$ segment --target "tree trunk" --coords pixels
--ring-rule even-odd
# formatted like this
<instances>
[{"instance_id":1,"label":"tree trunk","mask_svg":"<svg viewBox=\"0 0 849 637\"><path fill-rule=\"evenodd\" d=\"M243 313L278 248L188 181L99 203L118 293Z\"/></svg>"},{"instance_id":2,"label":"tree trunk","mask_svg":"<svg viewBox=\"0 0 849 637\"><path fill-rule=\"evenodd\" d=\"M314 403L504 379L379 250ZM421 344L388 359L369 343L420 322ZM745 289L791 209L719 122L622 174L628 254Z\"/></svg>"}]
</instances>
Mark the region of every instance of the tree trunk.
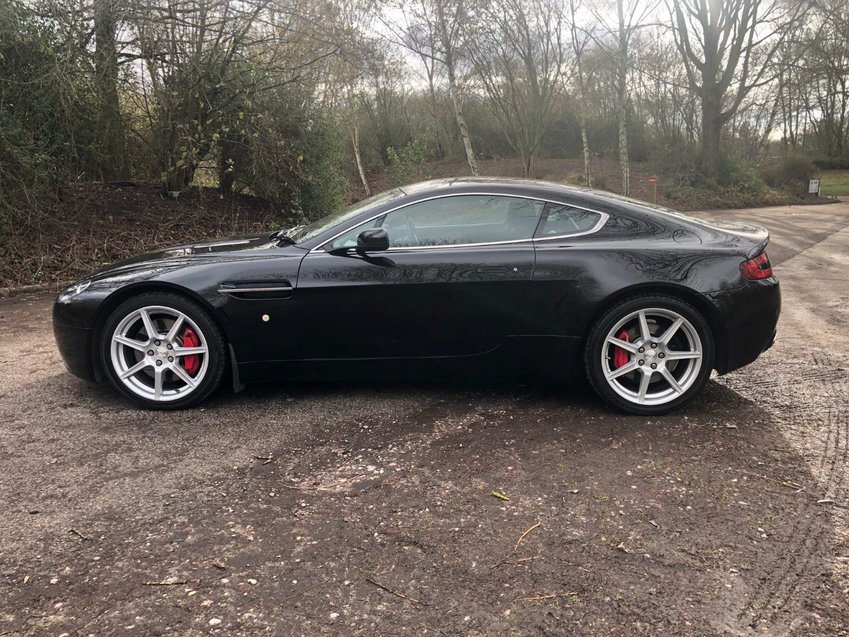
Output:
<instances>
[{"instance_id":1,"label":"tree trunk","mask_svg":"<svg viewBox=\"0 0 849 637\"><path fill-rule=\"evenodd\" d=\"M530 179L536 178L536 171L538 156L538 148L533 150L526 150L524 149L520 151L520 156L522 161L524 177Z\"/></svg>"},{"instance_id":2,"label":"tree trunk","mask_svg":"<svg viewBox=\"0 0 849 637\"><path fill-rule=\"evenodd\" d=\"M439 33L444 55L444 64L446 68L450 95L454 112L460 135L462 139L471 174L475 176L479 176L479 170L463 110L461 101L458 95L453 51L454 44L449 36L445 18L445 9L442 1L437 1L436 5Z\"/></svg>"},{"instance_id":3,"label":"tree trunk","mask_svg":"<svg viewBox=\"0 0 849 637\"><path fill-rule=\"evenodd\" d=\"M582 142L582 151L584 163L584 167L585 185L592 188L592 184L590 168L590 150L587 137L585 116L581 115L579 118L579 122Z\"/></svg>"},{"instance_id":4,"label":"tree trunk","mask_svg":"<svg viewBox=\"0 0 849 637\"><path fill-rule=\"evenodd\" d=\"M95 47L94 56L98 110L97 128L100 141L99 170L102 178L107 182L126 178L126 157L125 134L118 96L118 67L115 40L117 28L117 6L115 0L93 0Z\"/></svg>"},{"instance_id":5,"label":"tree trunk","mask_svg":"<svg viewBox=\"0 0 849 637\"><path fill-rule=\"evenodd\" d=\"M625 196L630 196L630 170L628 150L627 121L625 105L621 104L619 108L619 158L621 174L621 194Z\"/></svg>"},{"instance_id":6,"label":"tree trunk","mask_svg":"<svg viewBox=\"0 0 849 637\"><path fill-rule=\"evenodd\" d=\"M627 120L627 81L628 59L628 38L625 25L623 0L618 0L617 4L619 24L619 42L617 72L618 80L617 84L618 96L618 115L619 157L621 173L621 191L624 196L630 196L630 169L628 149Z\"/></svg>"},{"instance_id":7,"label":"tree trunk","mask_svg":"<svg viewBox=\"0 0 849 637\"><path fill-rule=\"evenodd\" d=\"M463 142L467 160L472 176L479 176L479 170L465 118L463 111L462 105L456 94L456 87L453 80L453 72L449 72L449 80L451 97L459 132Z\"/></svg>"},{"instance_id":8,"label":"tree trunk","mask_svg":"<svg viewBox=\"0 0 849 637\"><path fill-rule=\"evenodd\" d=\"M586 117L584 103L586 93L585 86L583 68L583 51L584 45L579 43L576 16L576 5L575 0L570 0L571 30L572 47L575 54L575 64L577 73L578 87L578 117L581 136L585 185L592 188L592 182L590 168L590 151L586 128Z\"/></svg>"},{"instance_id":9,"label":"tree trunk","mask_svg":"<svg viewBox=\"0 0 849 637\"><path fill-rule=\"evenodd\" d=\"M702 100L702 124L700 160L702 169L705 174L715 177L718 171L720 162L720 143L722 127L721 103L715 95L705 94Z\"/></svg>"},{"instance_id":10,"label":"tree trunk","mask_svg":"<svg viewBox=\"0 0 849 637\"><path fill-rule=\"evenodd\" d=\"M355 158L359 174L364 190L365 194L367 197L371 195L369 184L368 184L361 156L359 140L359 135L358 126L354 123L351 135Z\"/></svg>"}]
</instances>

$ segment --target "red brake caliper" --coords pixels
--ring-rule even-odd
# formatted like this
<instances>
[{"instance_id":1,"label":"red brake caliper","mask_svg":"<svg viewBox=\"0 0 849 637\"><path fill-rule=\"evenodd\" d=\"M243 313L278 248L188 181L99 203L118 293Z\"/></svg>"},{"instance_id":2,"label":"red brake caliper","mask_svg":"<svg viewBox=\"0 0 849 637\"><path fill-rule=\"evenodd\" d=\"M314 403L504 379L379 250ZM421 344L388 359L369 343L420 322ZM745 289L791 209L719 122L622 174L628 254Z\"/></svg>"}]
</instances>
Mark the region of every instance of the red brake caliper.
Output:
<instances>
[{"instance_id":1,"label":"red brake caliper","mask_svg":"<svg viewBox=\"0 0 849 637\"><path fill-rule=\"evenodd\" d=\"M627 364L630 359L630 354L622 348L618 347L614 347L613 358L613 365L615 369L619 368ZM617 336L618 339L629 343L629 336L627 330L622 330Z\"/></svg>"},{"instance_id":2,"label":"red brake caliper","mask_svg":"<svg viewBox=\"0 0 849 637\"><path fill-rule=\"evenodd\" d=\"M200 368L200 356L196 354L183 357L183 365L185 369L190 376L195 376L198 372ZM182 347L196 347L200 345L200 341L198 336L194 330L190 327L186 327L182 337Z\"/></svg>"}]
</instances>

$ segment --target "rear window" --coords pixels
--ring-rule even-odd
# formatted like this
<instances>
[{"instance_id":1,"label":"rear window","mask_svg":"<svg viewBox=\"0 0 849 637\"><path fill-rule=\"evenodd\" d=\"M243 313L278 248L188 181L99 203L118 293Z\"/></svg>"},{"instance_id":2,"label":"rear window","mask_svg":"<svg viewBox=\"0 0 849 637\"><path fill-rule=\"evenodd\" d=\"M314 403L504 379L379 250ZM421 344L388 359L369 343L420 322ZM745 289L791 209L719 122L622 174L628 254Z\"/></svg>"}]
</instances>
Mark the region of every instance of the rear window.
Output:
<instances>
[{"instance_id":1,"label":"rear window","mask_svg":"<svg viewBox=\"0 0 849 637\"><path fill-rule=\"evenodd\" d=\"M536 238L554 237L585 233L593 229L601 219L601 214L569 206L552 204L549 208L545 219L536 234Z\"/></svg>"}]
</instances>

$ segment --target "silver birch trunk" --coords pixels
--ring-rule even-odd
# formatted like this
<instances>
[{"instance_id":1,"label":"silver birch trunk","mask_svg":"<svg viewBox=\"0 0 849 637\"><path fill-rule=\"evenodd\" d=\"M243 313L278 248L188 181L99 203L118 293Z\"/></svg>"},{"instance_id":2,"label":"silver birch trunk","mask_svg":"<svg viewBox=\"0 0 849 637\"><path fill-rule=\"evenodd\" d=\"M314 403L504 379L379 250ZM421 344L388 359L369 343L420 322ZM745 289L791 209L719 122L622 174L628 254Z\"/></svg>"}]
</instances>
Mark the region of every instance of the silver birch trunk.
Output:
<instances>
[{"instance_id":1,"label":"silver birch trunk","mask_svg":"<svg viewBox=\"0 0 849 637\"><path fill-rule=\"evenodd\" d=\"M586 128L586 118L584 106L585 94L586 96L583 68L583 51L584 45L579 42L576 15L576 0L570 0L571 24L570 28L572 45L575 56L579 94L578 116L582 145L582 151L584 163L584 171L585 185L592 188L592 182L590 166L590 151Z\"/></svg>"},{"instance_id":2,"label":"silver birch trunk","mask_svg":"<svg viewBox=\"0 0 849 637\"><path fill-rule=\"evenodd\" d=\"M618 108L619 130L619 157L621 173L621 191L624 196L630 196L630 171L628 151L627 118L627 110L626 106L627 96L627 74L628 52L628 42L624 16L624 0L618 0L617 4L619 23L619 51L617 68L618 82Z\"/></svg>"},{"instance_id":3,"label":"silver birch trunk","mask_svg":"<svg viewBox=\"0 0 849 637\"><path fill-rule=\"evenodd\" d=\"M449 87L449 91L456 120L465 151L471 174L476 177L480 174L477 163L463 110L461 101L458 95L455 70L454 49L454 44L448 32L445 15L445 7L440 0L436 5L439 34L444 55L443 63L446 69Z\"/></svg>"},{"instance_id":4,"label":"silver birch trunk","mask_svg":"<svg viewBox=\"0 0 849 637\"><path fill-rule=\"evenodd\" d=\"M459 131L464 145L467 161L469 165L470 171L473 176L479 176L479 170L461 103L456 94L456 88L453 81L453 71L449 71L449 90L451 95L452 103Z\"/></svg>"},{"instance_id":5,"label":"silver birch trunk","mask_svg":"<svg viewBox=\"0 0 849 637\"><path fill-rule=\"evenodd\" d=\"M359 137L358 126L354 123L351 135L356 162L359 174L364 190L365 194L367 197L371 195L369 184L368 184L361 156L359 145Z\"/></svg>"},{"instance_id":6,"label":"silver birch trunk","mask_svg":"<svg viewBox=\"0 0 849 637\"><path fill-rule=\"evenodd\" d=\"M592 183L590 169L590 150L587 137L585 117L581 114L579 118L579 122L581 135L584 166L584 170L585 182L587 187L592 187Z\"/></svg>"}]
</instances>

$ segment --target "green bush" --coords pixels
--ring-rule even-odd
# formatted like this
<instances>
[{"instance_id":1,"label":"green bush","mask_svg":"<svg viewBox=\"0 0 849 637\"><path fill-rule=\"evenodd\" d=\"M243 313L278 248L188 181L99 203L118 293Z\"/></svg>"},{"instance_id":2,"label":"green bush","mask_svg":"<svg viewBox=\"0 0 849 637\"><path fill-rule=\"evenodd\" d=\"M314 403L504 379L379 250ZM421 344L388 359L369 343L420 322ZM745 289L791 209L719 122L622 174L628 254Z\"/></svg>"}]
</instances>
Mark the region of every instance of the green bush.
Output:
<instances>
[{"instance_id":1,"label":"green bush","mask_svg":"<svg viewBox=\"0 0 849 637\"><path fill-rule=\"evenodd\" d=\"M849 150L839 157L832 157L824 155L817 155L812 158L812 162L816 168L826 170L849 169Z\"/></svg>"},{"instance_id":2,"label":"green bush","mask_svg":"<svg viewBox=\"0 0 849 637\"><path fill-rule=\"evenodd\" d=\"M425 164L434 157L434 152L425 139L415 138L399 151L392 147L387 147L387 155L389 163L389 171L393 185L403 185L424 180L430 178L430 174Z\"/></svg>"},{"instance_id":3,"label":"green bush","mask_svg":"<svg viewBox=\"0 0 849 637\"><path fill-rule=\"evenodd\" d=\"M780 188L803 195L806 191L808 181L815 176L816 168L810 157L803 155L788 155L779 162L762 167L759 174L766 184L774 188Z\"/></svg>"},{"instance_id":4,"label":"green bush","mask_svg":"<svg viewBox=\"0 0 849 637\"><path fill-rule=\"evenodd\" d=\"M247 189L281 210L283 219L296 223L302 223L325 216L340 206L346 181L343 168L344 154L344 138L330 119L302 94L280 89L263 95L263 103L253 104L243 116L243 123L236 123L220 140L221 175L231 174L234 191Z\"/></svg>"}]
</instances>

